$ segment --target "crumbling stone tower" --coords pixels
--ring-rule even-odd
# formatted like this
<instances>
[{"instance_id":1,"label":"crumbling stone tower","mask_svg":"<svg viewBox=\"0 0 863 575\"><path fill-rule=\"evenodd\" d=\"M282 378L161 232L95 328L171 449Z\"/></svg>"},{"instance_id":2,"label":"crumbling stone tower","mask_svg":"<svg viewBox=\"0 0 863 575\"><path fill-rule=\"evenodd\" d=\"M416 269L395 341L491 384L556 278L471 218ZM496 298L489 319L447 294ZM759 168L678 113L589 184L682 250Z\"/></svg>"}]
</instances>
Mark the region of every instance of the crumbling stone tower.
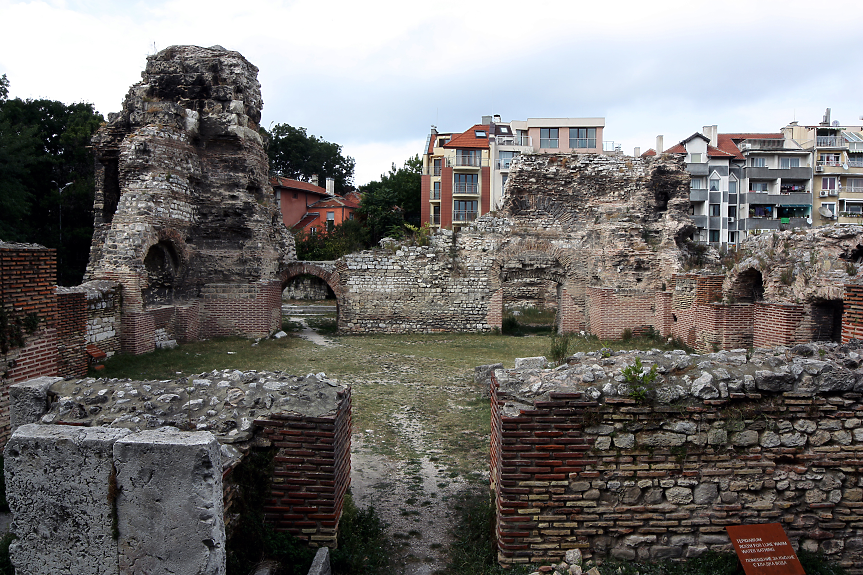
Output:
<instances>
[{"instance_id":1,"label":"crumbling stone tower","mask_svg":"<svg viewBox=\"0 0 863 575\"><path fill-rule=\"evenodd\" d=\"M284 262L295 259L293 240L281 222L267 178L267 158L258 129L262 105L257 69L240 54L220 47L173 46L149 57L141 81L130 88L120 113L109 115L109 120L92 139L96 160L95 230L86 279L118 280L123 286L125 351L139 352L151 349L148 331L164 328L180 340L229 334L262 335L279 326L278 270Z\"/></svg>"}]
</instances>

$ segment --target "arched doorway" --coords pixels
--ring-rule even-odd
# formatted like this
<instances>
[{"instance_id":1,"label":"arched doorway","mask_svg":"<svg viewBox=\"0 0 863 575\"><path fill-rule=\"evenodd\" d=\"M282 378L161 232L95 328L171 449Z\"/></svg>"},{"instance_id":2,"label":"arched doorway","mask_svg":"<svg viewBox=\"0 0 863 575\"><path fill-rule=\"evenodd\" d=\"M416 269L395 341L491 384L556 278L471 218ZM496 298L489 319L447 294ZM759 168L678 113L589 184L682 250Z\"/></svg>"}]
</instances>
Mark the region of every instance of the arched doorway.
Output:
<instances>
[{"instance_id":1,"label":"arched doorway","mask_svg":"<svg viewBox=\"0 0 863 575\"><path fill-rule=\"evenodd\" d=\"M304 277L310 277L317 278L324 283L335 299L336 322L340 330L342 327L342 319L341 309L343 301L343 287L341 286L339 274L335 269L334 262L308 262L298 261L290 264L284 268L280 274L281 288L283 293L288 285L297 278Z\"/></svg>"},{"instance_id":2,"label":"arched doorway","mask_svg":"<svg viewBox=\"0 0 863 575\"><path fill-rule=\"evenodd\" d=\"M145 305L162 304L171 304L174 296L175 281L179 268L179 259L176 251L171 242L163 240L150 247L144 259L144 264L147 280L147 287L142 290L142 298Z\"/></svg>"},{"instance_id":3,"label":"arched doorway","mask_svg":"<svg viewBox=\"0 0 863 575\"><path fill-rule=\"evenodd\" d=\"M732 286L732 292L736 301L742 303L753 303L764 300L764 286L763 277L760 271L754 268L749 268L738 275L736 280Z\"/></svg>"}]
</instances>

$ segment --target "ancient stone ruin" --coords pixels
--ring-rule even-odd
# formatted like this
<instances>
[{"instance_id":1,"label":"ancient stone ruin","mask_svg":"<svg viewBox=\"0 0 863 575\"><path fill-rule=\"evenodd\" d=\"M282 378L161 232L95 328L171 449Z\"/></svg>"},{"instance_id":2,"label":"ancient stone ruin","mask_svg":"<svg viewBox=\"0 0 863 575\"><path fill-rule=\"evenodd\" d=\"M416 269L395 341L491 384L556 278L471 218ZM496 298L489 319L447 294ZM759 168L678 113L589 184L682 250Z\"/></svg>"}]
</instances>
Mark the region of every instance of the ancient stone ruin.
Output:
<instances>
[{"instance_id":1,"label":"ancient stone ruin","mask_svg":"<svg viewBox=\"0 0 863 575\"><path fill-rule=\"evenodd\" d=\"M7 498L14 517L13 530L18 537L9 553L19 573L115 573L162 572L224 574L225 544L238 522L238 490L233 473L254 451L274 449L269 495L261 512L270 526L289 532L313 546L335 546L344 497L350 482L351 389L320 374L297 377L282 373L217 370L176 380L144 381L42 377L11 386L13 434L5 451Z\"/></svg>"},{"instance_id":2,"label":"ancient stone ruin","mask_svg":"<svg viewBox=\"0 0 863 575\"><path fill-rule=\"evenodd\" d=\"M280 267L295 258L292 238L281 222L269 183L267 158L258 129L262 104L256 68L238 53L219 47L172 46L149 58L141 81L130 88L120 113L109 115L109 121L93 138L96 167L95 230L86 279L119 281L123 289L123 348L134 353L153 349L155 329L165 329L181 341L231 334L265 336L279 328Z\"/></svg>"},{"instance_id":3,"label":"ancient stone ruin","mask_svg":"<svg viewBox=\"0 0 863 575\"><path fill-rule=\"evenodd\" d=\"M825 553L853 574L863 573L863 401L863 346L856 344L809 344L751 351L740 349L704 355L673 351L579 353L555 369L546 369L546 358L518 361L519 369L492 371L491 481L496 500L499 559L503 564L533 563L560 564L569 550L578 549L587 557L649 560L698 556L706 550L732 551L725 525L780 522L796 547Z\"/></svg>"}]
</instances>

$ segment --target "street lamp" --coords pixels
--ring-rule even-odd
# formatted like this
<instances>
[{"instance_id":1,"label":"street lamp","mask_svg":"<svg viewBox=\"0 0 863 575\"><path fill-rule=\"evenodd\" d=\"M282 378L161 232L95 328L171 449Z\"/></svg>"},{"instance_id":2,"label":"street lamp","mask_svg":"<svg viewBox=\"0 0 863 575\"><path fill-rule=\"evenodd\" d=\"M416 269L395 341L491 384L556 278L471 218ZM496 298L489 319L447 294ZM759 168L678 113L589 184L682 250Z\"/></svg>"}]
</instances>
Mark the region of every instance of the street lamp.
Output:
<instances>
[{"instance_id":1,"label":"street lamp","mask_svg":"<svg viewBox=\"0 0 863 575\"><path fill-rule=\"evenodd\" d=\"M52 180L52 184L53 182L58 188L58 198L59 230L59 244L57 252L58 256L58 272L62 265L61 248L62 250L62 203L61 199L63 191L73 183L70 182L61 187L59 185L57 182Z\"/></svg>"}]
</instances>

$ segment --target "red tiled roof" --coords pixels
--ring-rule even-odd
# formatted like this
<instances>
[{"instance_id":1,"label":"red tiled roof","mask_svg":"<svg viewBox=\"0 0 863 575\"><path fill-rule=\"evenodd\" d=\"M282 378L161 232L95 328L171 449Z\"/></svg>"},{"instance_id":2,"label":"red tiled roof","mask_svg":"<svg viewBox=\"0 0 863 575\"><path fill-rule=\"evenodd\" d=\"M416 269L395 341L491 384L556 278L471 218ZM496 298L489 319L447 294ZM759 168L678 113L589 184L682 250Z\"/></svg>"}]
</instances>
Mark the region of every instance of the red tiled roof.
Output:
<instances>
[{"instance_id":1,"label":"red tiled roof","mask_svg":"<svg viewBox=\"0 0 863 575\"><path fill-rule=\"evenodd\" d=\"M735 157L734 153L727 152L714 146L708 145L708 157L718 157L720 158L725 157Z\"/></svg>"},{"instance_id":2,"label":"red tiled roof","mask_svg":"<svg viewBox=\"0 0 863 575\"><path fill-rule=\"evenodd\" d=\"M304 229L319 218L320 214L316 213L308 212L299 222L292 227L293 230L302 230Z\"/></svg>"},{"instance_id":3,"label":"red tiled roof","mask_svg":"<svg viewBox=\"0 0 863 575\"><path fill-rule=\"evenodd\" d=\"M687 152L684 145L681 142L664 151L664 153L671 154L686 154Z\"/></svg>"},{"instance_id":4,"label":"red tiled roof","mask_svg":"<svg viewBox=\"0 0 863 575\"><path fill-rule=\"evenodd\" d=\"M734 141L733 134L720 134L718 136L718 148L723 151L729 154L736 159L745 159Z\"/></svg>"},{"instance_id":5,"label":"red tiled roof","mask_svg":"<svg viewBox=\"0 0 863 575\"><path fill-rule=\"evenodd\" d=\"M472 148L489 149L489 143L487 135L491 126L479 124L473 126L468 130L458 135L454 135L452 139L443 147L447 148ZM486 138L477 138L475 133L478 129L486 132Z\"/></svg>"},{"instance_id":6,"label":"red tiled roof","mask_svg":"<svg viewBox=\"0 0 863 575\"><path fill-rule=\"evenodd\" d=\"M350 199L338 196L328 196L330 197L323 198L315 202L309 206L310 208L327 207L346 207L356 209L360 206Z\"/></svg>"},{"instance_id":7,"label":"red tiled roof","mask_svg":"<svg viewBox=\"0 0 863 575\"><path fill-rule=\"evenodd\" d=\"M310 183L282 177L270 177L270 186L299 190L317 193L323 195L328 195L325 189Z\"/></svg>"},{"instance_id":8,"label":"red tiled roof","mask_svg":"<svg viewBox=\"0 0 863 575\"><path fill-rule=\"evenodd\" d=\"M655 156L657 155L656 151L652 148L648 149L648 150L641 154L641 157L648 157Z\"/></svg>"}]
</instances>

